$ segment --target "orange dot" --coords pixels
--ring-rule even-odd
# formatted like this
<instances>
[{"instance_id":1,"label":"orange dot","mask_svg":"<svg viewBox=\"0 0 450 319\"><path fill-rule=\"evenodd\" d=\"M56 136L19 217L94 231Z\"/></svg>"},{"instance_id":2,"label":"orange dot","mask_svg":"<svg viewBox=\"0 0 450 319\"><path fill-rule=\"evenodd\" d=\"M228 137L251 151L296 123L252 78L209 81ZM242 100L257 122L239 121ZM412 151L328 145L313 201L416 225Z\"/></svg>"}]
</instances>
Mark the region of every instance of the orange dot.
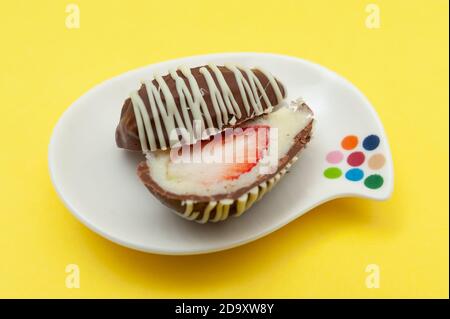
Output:
<instances>
[{"instance_id":1,"label":"orange dot","mask_svg":"<svg viewBox=\"0 0 450 319\"><path fill-rule=\"evenodd\" d=\"M353 135L348 135L342 140L341 144L343 148L347 150L351 150L355 148L357 146L358 142L358 137Z\"/></svg>"}]
</instances>

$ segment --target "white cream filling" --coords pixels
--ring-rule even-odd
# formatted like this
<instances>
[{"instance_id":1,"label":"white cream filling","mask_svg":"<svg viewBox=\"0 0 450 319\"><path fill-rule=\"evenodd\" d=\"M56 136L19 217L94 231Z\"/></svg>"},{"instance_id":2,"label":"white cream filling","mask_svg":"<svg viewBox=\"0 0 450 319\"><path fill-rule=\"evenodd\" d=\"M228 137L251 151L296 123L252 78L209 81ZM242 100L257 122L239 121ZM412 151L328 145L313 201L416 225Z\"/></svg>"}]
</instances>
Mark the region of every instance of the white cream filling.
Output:
<instances>
[{"instance_id":1,"label":"white cream filling","mask_svg":"<svg viewBox=\"0 0 450 319\"><path fill-rule=\"evenodd\" d=\"M214 222L225 221L232 213L234 217L239 217L246 211L257 201L261 200L262 197L270 191L286 173L292 165L298 159L295 155L287 165L278 173L273 177L253 188L235 200L231 199L224 199L217 201L210 201L203 211L194 211L194 201L190 200L183 201L182 204L185 208L183 213L176 213L189 220L193 220L199 223ZM233 205L236 206L231 214L230 212Z\"/></svg>"},{"instance_id":2,"label":"white cream filling","mask_svg":"<svg viewBox=\"0 0 450 319\"><path fill-rule=\"evenodd\" d=\"M201 163L197 164L187 163L179 163L175 165L183 165L180 176L174 176L169 172L170 160L170 151L147 152L147 163L150 168L150 173L152 178L160 187L169 192L181 195L188 195L208 196L226 193L230 193L252 184L266 171L260 167L266 164L265 158L261 159L250 171L239 176L239 178L232 180L217 180L206 185L201 182L203 178L207 179L208 175L208 165L214 165L216 164ZM295 136L306 127L311 120L312 114L307 108L283 107L274 112L246 122L245 125L266 125L270 126L271 130L277 129L276 139L269 143L277 143L277 160L281 159L289 150L295 142ZM201 165L201 170L191 170L192 165ZM195 172L195 176L191 177L191 172Z\"/></svg>"}]
</instances>

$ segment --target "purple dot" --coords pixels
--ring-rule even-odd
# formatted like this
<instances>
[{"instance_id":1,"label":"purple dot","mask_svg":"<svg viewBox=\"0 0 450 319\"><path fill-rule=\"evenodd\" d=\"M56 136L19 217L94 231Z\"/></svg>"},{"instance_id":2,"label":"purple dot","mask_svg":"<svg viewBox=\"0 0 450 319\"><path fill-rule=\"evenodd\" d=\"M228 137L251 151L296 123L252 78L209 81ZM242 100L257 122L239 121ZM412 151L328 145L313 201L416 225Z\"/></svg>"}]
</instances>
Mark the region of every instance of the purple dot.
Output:
<instances>
[{"instance_id":1,"label":"purple dot","mask_svg":"<svg viewBox=\"0 0 450 319\"><path fill-rule=\"evenodd\" d=\"M336 164L342 161L342 160L344 156L341 151L332 151L328 153L326 157L326 161L332 164Z\"/></svg>"}]
</instances>

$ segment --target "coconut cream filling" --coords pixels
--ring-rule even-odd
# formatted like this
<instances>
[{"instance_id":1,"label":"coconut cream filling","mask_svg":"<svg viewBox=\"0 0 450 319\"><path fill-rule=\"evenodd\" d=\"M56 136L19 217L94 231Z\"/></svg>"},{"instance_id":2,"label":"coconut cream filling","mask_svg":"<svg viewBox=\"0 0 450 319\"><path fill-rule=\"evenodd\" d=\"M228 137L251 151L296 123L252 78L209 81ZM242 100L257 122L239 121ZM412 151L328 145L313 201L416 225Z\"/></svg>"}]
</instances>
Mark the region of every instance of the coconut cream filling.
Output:
<instances>
[{"instance_id":1,"label":"coconut cream filling","mask_svg":"<svg viewBox=\"0 0 450 319\"><path fill-rule=\"evenodd\" d=\"M215 179L216 175L215 170L217 163L199 162L201 163L175 163L169 151L147 152L147 164L150 169L150 174L152 178L160 187L166 191L180 195L186 195L209 196L227 193L231 193L248 186L252 184L263 175L275 173L277 169L279 160L286 155L295 142L296 135L302 131L310 122L312 118L312 112L307 108L298 105L293 107L283 107L274 112L246 122L244 126L266 126L270 127L270 135L268 152L262 157L250 171L243 173L234 179L223 179L219 178Z\"/></svg>"},{"instance_id":2,"label":"coconut cream filling","mask_svg":"<svg viewBox=\"0 0 450 319\"><path fill-rule=\"evenodd\" d=\"M175 212L184 218L195 221L199 223L214 222L224 221L230 216L239 217L246 211L253 206L254 203L258 201L273 188L286 173L292 165L293 163L297 161L298 157L294 156L286 166L271 178L254 187L237 199L224 199L217 201L210 201L203 210L194 211L195 202L192 200L188 200L182 201L182 204L185 208L183 213ZM235 206L234 212L229 212L232 210L232 206Z\"/></svg>"}]
</instances>

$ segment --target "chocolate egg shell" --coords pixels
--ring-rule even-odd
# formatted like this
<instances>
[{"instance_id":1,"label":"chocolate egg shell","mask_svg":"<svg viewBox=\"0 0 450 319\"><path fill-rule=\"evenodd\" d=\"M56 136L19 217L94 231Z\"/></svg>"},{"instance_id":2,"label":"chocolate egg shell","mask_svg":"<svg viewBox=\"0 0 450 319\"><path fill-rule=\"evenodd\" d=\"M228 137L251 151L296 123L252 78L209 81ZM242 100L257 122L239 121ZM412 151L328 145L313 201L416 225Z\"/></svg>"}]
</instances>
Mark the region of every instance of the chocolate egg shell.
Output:
<instances>
[{"instance_id":1,"label":"chocolate egg shell","mask_svg":"<svg viewBox=\"0 0 450 319\"><path fill-rule=\"evenodd\" d=\"M120 117L120 121L116 129L115 137L117 146L128 150L139 151L148 147L151 151L170 148L169 134L161 110L157 108L157 99L155 99L153 112L149 96L151 94L153 102L153 91L160 98L162 104L169 114L168 101L174 101L172 112L179 114L179 124L174 126L180 127L193 125L195 114L198 118L210 120L209 126L206 122L206 127L215 128L221 131L230 127L235 127L246 121L264 113L268 113L281 104L286 95L286 91L283 85L270 74L259 69L234 69L237 73L232 72L233 67L207 65L189 69L193 82L180 70L172 71L172 73L153 80L144 82L138 91L124 102ZM133 104L140 104L148 120L147 124L149 128L145 130L149 137L154 139L153 145L146 145L151 143L148 137L145 143L141 143L144 129L140 134L135 112L138 108ZM194 87L200 92L197 96L205 103L199 112L195 113L193 107L187 107L188 95L193 95L196 99ZM212 87L220 88L222 104L215 102L217 95L210 91ZM235 102L234 110L229 106L225 108L224 101L231 95ZM236 79L236 74L242 74L248 89L243 88ZM247 106L257 99L261 103L259 112ZM249 79L249 73L259 86L255 86L253 95L247 83L252 83ZM187 85L185 93L179 88L183 85ZM161 85L167 88L167 91L161 90ZM158 124L164 129L158 131ZM210 76L209 83L205 74ZM150 85L155 90L149 89ZM223 81L219 81L219 76ZM261 98L263 94L265 98Z\"/></svg>"}]
</instances>

